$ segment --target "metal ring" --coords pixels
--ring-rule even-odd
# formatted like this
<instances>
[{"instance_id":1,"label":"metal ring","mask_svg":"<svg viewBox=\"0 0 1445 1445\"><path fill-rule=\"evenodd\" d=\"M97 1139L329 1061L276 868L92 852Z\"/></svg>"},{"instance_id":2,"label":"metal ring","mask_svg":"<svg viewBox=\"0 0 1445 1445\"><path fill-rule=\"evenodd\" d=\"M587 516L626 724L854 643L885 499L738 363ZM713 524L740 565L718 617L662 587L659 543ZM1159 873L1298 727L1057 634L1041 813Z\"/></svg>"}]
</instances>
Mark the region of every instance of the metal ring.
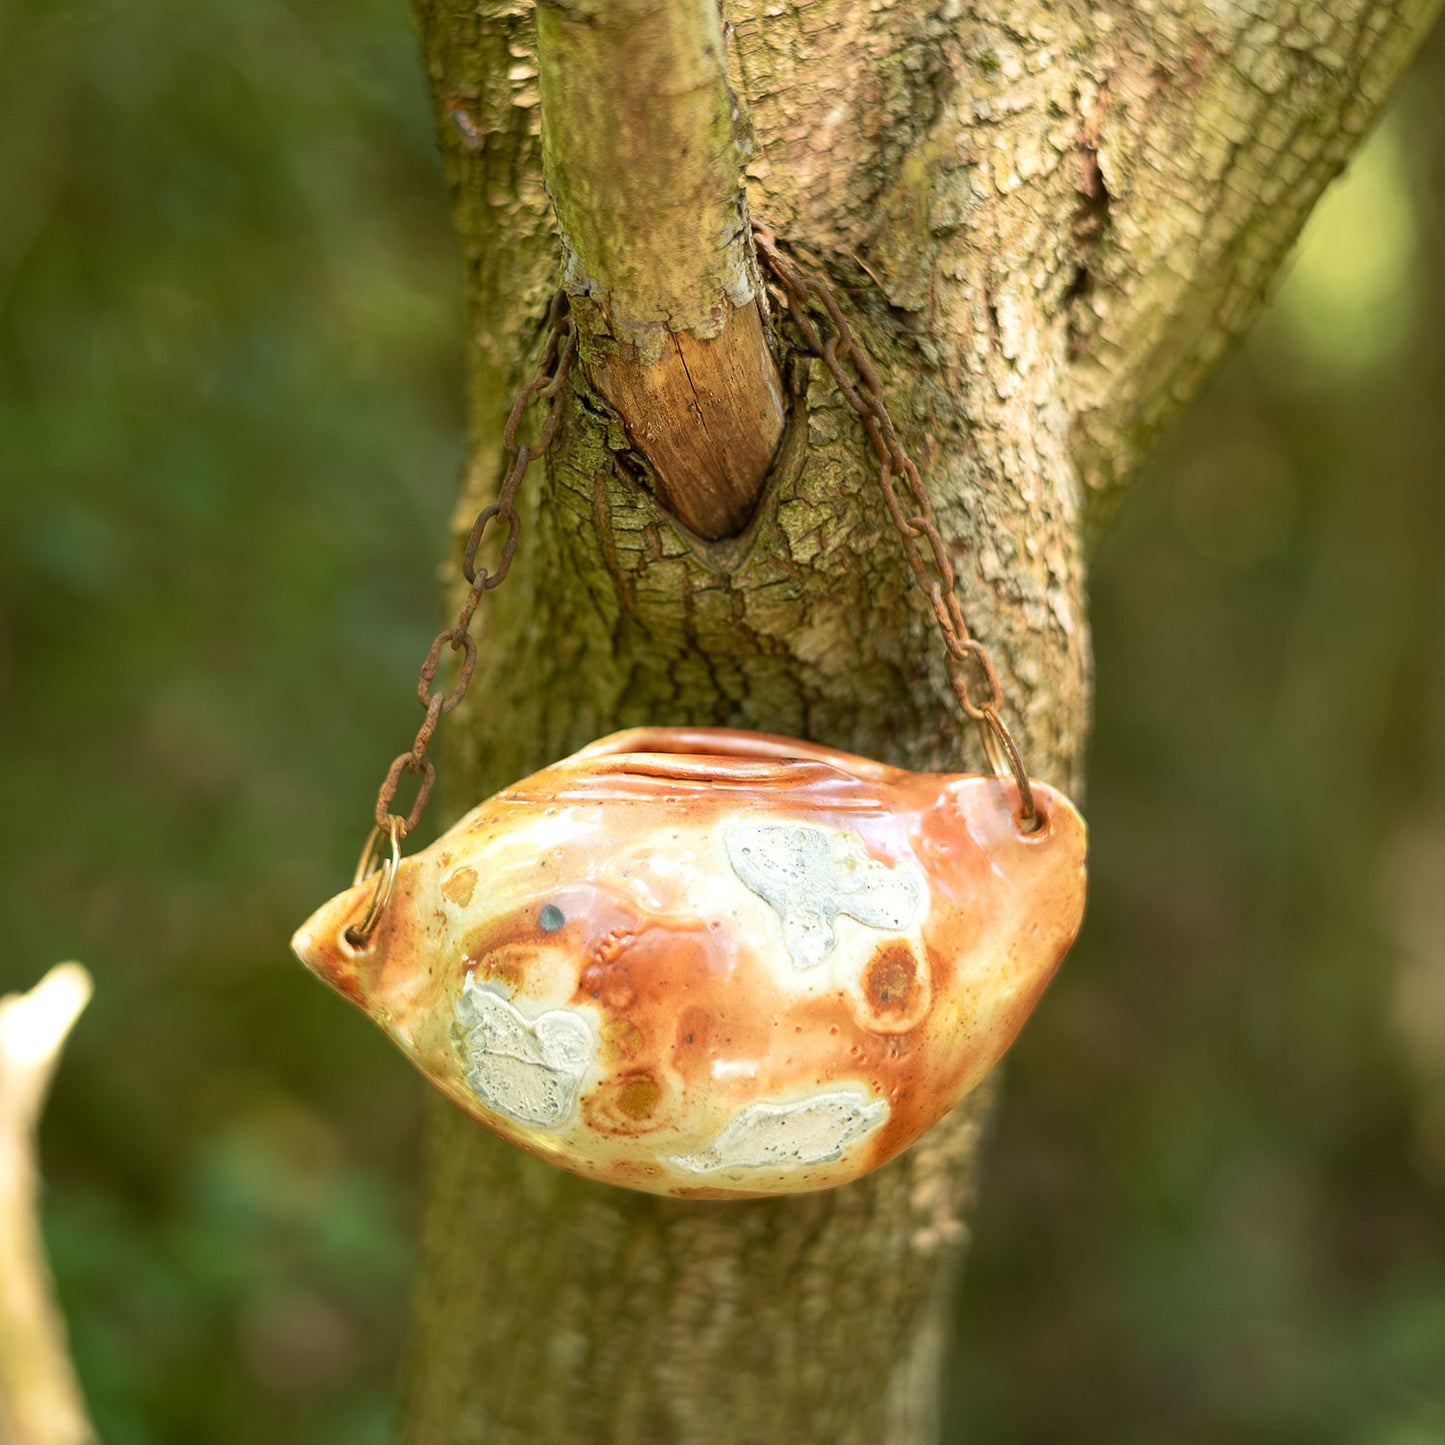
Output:
<instances>
[{"instance_id":1,"label":"metal ring","mask_svg":"<svg viewBox=\"0 0 1445 1445\"><path fill-rule=\"evenodd\" d=\"M1035 800L1032 786L1018 749L1005 723L992 706L986 705L980 709L979 725L990 765L996 775L1002 777L1012 775L1019 791L1021 805L1018 821L1024 833L1035 833L1042 825L1043 819Z\"/></svg>"},{"instance_id":2,"label":"metal ring","mask_svg":"<svg viewBox=\"0 0 1445 1445\"><path fill-rule=\"evenodd\" d=\"M359 860L353 881L353 887L360 885L372 872L383 835L390 838L390 853L382 861L366 912L360 924L348 926L343 937L354 947L365 948L391 895L400 861L400 843L405 830L405 820L394 814L387 817L385 828L373 826Z\"/></svg>"}]
</instances>

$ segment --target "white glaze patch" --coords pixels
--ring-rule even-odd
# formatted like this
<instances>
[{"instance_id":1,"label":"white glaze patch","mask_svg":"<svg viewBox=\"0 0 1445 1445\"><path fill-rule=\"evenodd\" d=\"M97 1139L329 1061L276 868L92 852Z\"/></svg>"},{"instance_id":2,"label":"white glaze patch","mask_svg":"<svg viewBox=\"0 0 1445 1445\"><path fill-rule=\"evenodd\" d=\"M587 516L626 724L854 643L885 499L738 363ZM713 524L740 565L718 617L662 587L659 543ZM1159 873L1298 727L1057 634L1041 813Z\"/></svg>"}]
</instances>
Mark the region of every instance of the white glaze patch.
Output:
<instances>
[{"instance_id":1,"label":"white glaze patch","mask_svg":"<svg viewBox=\"0 0 1445 1445\"><path fill-rule=\"evenodd\" d=\"M566 1121L575 1109L581 1080L595 1052L592 1028L582 1016L566 1010L550 1010L531 1021L503 997L479 985L468 974L456 1010L451 1034L471 1088L487 1107L529 1126L554 1129Z\"/></svg>"},{"instance_id":2,"label":"white glaze patch","mask_svg":"<svg viewBox=\"0 0 1445 1445\"><path fill-rule=\"evenodd\" d=\"M798 823L766 825L735 823L723 828L723 839L730 863L740 880L778 912L793 965L802 970L819 964L833 948L836 939L834 920L843 913L870 927L900 932L912 925L926 893L920 869L903 863L891 868L868 857L857 834Z\"/></svg>"},{"instance_id":3,"label":"white glaze patch","mask_svg":"<svg viewBox=\"0 0 1445 1445\"><path fill-rule=\"evenodd\" d=\"M699 1175L727 1169L773 1168L789 1169L841 1159L845 1147L876 1129L888 1115L888 1105L856 1089L835 1089L801 1101L782 1103L760 1101L747 1105L726 1125L708 1149L698 1154L672 1157L672 1164Z\"/></svg>"}]
</instances>

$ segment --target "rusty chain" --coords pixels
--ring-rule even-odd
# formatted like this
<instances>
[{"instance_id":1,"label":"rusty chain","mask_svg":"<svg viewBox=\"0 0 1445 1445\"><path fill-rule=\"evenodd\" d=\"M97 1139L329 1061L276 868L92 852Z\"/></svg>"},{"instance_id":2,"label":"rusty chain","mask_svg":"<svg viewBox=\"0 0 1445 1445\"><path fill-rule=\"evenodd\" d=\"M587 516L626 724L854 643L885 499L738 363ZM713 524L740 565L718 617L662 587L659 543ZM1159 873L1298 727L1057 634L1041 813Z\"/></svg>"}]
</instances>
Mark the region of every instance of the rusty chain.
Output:
<instances>
[{"instance_id":1,"label":"rusty chain","mask_svg":"<svg viewBox=\"0 0 1445 1445\"><path fill-rule=\"evenodd\" d=\"M510 462L496 499L478 514L463 550L462 572L470 587L454 624L436 634L420 670L417 693L426 714L409 749L393 758L377 794L374 825L358 864L354 885L365 880L380 857L381 863L363 921L347 930L348 942L359 948L368 943L389 897L400 860L400 841L418 825L431 795L436 768L426 754L442 716L458 708L467 693L478 655L470 627L482 597L505 581L517 548L521 526L514 499L531 463L547 452L561 420L565 387L577 350L565 293L559 290L550 305L547 336L536 372L517 395L503 434ZM965 716L980 726L991 764L998 773L1011 772L1020 791L1020 825L1028 832L1041 823L1023 758L999 712L1004 702L1001 683L987 650L970 635L956 592L954 571L919 472L898 439L875 366L855 339L832 290L782 253L772 230L756 218L752 229L759 254L780 287L791 320L805 348L824 361L848 406L861 420L878 461L880 490L914 577L928 600L945 645L949 683ZM538 398L553 403L533 444L517 438L529 406ZM494 523L506 528L496 563L490 570L477 565L477 554ZM420 777L413 805L405 816L391 811L404 774ZM446 649L463 654L450 690L433 686ZM820 306L831 329L824 335L809 310ZM914 511L908 512L899 494L900 482ZM980 701L969 681L983 684Z\"/></svg>"},{"instance_id":2,"label":"rusty chain","mask_svg":"<svg viewBox=\"0 0 1445 1445\"><path fill-rule=\"evenodd\" d=\"M463 549L462 572L470 587L454 624L434 637L420 670L416 693L426 713L410 748L393 759L379 788L374 811L375 824L357 867L355 885L369 876L384 838L390 840L364 920L346 932L353 946L364 946L378 922L395 878L401 840L416 828L427 806L435 779L435 766L426 754L442 716L455 710L466 695L478 657L470 626L483 596L504 582L516 552L521 526L514 499L531 463L547 452L560 423L564 402L564 386L576 357L576 341L564 291L555 293L547 319L547 336L536 372L517 395L502 437L510 462L496 499L479 512ZM534 444L518 438L521 424L533 400L548 400L552 403ZM478 551L494 526L506 528L497 559L490 569L477 566ZM404 773L420 779L410 811L404 815L391 811ZM451 689L434 686L445 650L462 655Z\"/></svg>"},{"instance_id":3,"label":"rusty chain","mask_svg":"<svg viewBox=\"0 0 1445 1445\"><path fill-rule=\"evenodd\" d=\"M1035 830L1041 822L1026 767L1001 713L1004 702L1001 682L987 650L970 635L956 591L954 569L918 469L901 445L888 410L877 369L855 339L832 290L780 251L775 233L764 223L754 218L752 231L759 255L779 285L790 318L805 348L824 361L848 407L860 418L879 463L878 479L883 499L918 587L926 595L945 645L948 681L964 715L978 725L994 772L1013 774L1020 796L1019 822L1026 832ZM810 311L821 307L830 329L825 334ZM909 512L899 494L900 482L905 489Z\"/></svg>"}]
</instances>

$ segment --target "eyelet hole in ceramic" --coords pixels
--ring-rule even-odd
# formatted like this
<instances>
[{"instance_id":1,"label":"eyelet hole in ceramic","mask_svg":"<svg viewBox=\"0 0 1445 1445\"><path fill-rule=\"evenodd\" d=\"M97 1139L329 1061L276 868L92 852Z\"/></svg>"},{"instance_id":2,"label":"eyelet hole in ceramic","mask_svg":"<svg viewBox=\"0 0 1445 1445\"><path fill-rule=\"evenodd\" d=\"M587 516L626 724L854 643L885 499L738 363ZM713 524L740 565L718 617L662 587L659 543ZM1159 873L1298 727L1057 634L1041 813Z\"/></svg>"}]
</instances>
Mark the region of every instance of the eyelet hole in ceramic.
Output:
<instances>
[{"instance_id":1,"label":"eyelet hole in ceramic","mask_svg":"<svg viewBox=\"0 0 1445 1445\"><path fill-rule=\"evenodd\" d=\"M1047 837L1051 826L1051 822L1048 811L1036 801L1031 827L1022 806L1013 814L1017 832L1025 840L1042 841Z\"/></svg>"},{"instance_id":2,"label":"eyelet hole in ceramic","mask_svg":"<svg viewBox=\"0 0 1445 1445\"><path fill-rule=\"evenodd\" d=\"M362 950L344 933L365 915L372 876L320 909L292 941L304 963L382 1026L430 1081L482 1124L543 1158L598 1181L681 1197L740 1198L829 1188L869 1172L906 1149L988 1073L1012 1041L1071 943L1083 911L1085 827L1064 797L1035 783L1040 829L1019 831L1015 785L991 774L917 774L797 739L725 730L646 728L608 737L500 792L403 865L405 876Z\"/></svg>"}]
</instances>

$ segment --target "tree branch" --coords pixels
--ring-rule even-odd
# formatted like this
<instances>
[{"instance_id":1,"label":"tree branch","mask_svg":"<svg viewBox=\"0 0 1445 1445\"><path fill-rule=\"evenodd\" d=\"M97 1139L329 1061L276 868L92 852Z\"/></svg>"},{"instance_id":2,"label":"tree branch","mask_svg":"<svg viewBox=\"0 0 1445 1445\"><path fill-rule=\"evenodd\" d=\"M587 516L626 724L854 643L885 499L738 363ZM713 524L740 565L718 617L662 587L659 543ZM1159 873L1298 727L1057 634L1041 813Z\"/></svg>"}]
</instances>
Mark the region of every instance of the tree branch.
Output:
<instances>
[{"instance_id":1,"label":"tree branch","mask_svg":"<svg viewBox=\"0 0 1445 1445\"><path fill-rule=\"evenodd\" d=\"M635 449L651 467L658 498L697 534L714 539L739 532L751 515L782 429L782 402L777 370L766 343L740 176L740 155L717 0L540 0L537 19L545 174L562 233L566 287L575 299L586 374L600 395L620 413Z\"/></svg>"},{"instance_id":2,"label":"tree branch","mask_svg":"<svg viewBox=\"0 0 1445 1445\"><path fill-rule=\"evenodd\" d=\"M1312 3L1230 7L1170 4L1150 15L1123 9L1116 24L1096 30L1081 97L1083 122L1074 159L1080 194L1068 312L1074 444L1084 482L1107 503L1262 308L1272 281L1318 197L1360 143L1441 9L1440 0L1316 0Z\"/></svg>"},{"instance_id":3,"label":"tree branch","mask_svg":"<svg viewBox=\"0 0 1445 1445\"><path fill-rule=\"evenodd\" d=\"M90 997L92 986L88 972L78 963L57 964L28 994L0 997L0 1438L14 1445L93 1445L95 1438L66 1349L64 1323L54 1300L39 1224L39 1180L35 1160L38 1118L66 1037Z\"/></svg>"}]
</instances>

